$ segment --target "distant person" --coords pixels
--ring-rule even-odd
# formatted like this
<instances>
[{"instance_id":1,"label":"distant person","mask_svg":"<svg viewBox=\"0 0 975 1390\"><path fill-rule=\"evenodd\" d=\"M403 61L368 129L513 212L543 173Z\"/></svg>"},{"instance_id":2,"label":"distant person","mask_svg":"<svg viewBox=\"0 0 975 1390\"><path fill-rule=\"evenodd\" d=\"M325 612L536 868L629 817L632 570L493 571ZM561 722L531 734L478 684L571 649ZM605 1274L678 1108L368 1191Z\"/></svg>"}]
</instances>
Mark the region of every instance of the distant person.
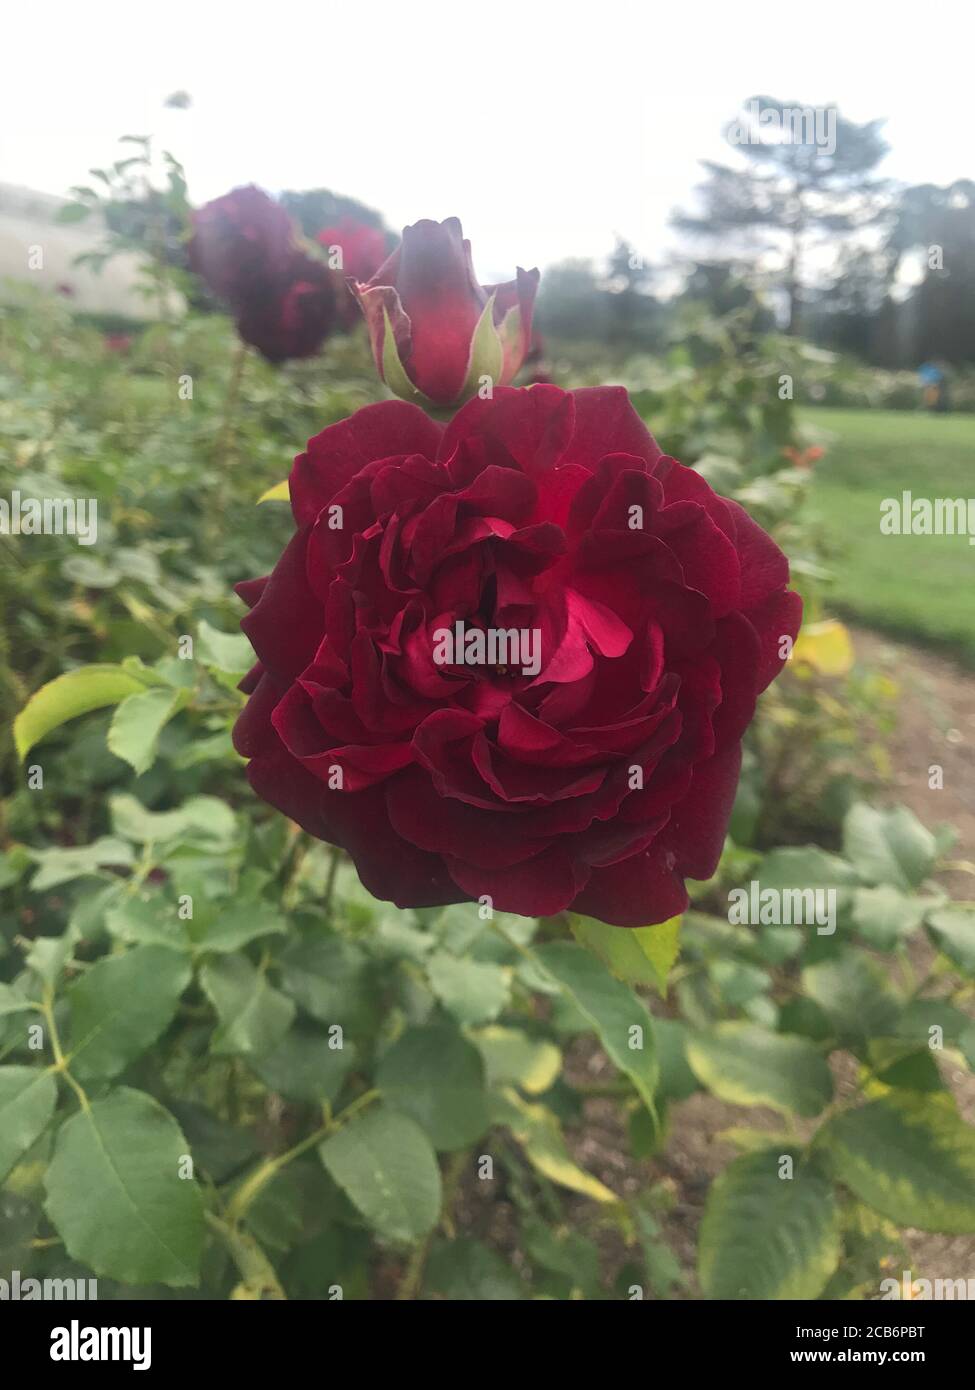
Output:
<instances>
[{"instance_id":1,"label":"distant person","mask_svg":"<svg viewBox=\"0 0 975 1390\"><path fill-rule=\"evenodd\" d=\"M922 400L925 410L943 412L948 410L948 392L946 375L940 366L933 362L925 362L917 369L922 391Z\"/></svg>"}]
</instances>

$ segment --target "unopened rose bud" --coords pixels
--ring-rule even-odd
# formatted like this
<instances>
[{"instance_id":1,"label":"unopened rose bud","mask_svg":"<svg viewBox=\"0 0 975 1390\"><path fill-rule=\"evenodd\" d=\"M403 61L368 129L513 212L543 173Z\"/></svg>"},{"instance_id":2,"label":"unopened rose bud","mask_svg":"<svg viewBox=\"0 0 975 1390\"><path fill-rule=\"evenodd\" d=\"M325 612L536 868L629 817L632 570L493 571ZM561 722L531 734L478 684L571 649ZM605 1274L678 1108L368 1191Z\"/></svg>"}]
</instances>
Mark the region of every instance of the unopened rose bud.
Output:
<instances>
[{"instance_id":1,"label":"unopened rose bud","mask_svg":"<svg viewBox=\"0 0 975 1390\"><path fill-rule=\"evenodd\" d=\"M365 316L379 373L389 388L405 399L439 411L452 410L477 393L483 395L485 381L492 387L509 384L522 364L531 340L531 320L540 272L518 269L515 281L485 288L478 283L473 270L470 247L457 217L438 223L426 219L404 229L402 243L368 282L352 284Z\"/></svg>"}]
</instances>

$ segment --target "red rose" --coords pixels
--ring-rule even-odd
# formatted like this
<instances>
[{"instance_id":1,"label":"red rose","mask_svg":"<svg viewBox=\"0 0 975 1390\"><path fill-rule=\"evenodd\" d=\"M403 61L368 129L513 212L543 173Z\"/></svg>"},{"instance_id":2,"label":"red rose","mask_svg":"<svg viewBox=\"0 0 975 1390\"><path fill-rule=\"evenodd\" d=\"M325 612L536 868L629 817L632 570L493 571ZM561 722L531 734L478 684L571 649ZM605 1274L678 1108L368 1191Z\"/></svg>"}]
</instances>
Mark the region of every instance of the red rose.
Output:
<instances>
[{"instance_id":1,"label":"red rose","mask_svg":"<svg viewBox=\"0 0 975 1390\"><path fill-rule=\"evenodd\" d=\"M243 339L257 348L272 363L315 355L336 323L336 301L333 277L325 265L300 251L295 251L286 270L279 278L270 280L242 300L237 308L237 329Z\"/></svg>"},{"instance_id":2,"label":"red rose","mask_svg":"<svg viewBox=\"0 0 975 1390\"><path fill-rule=\"evenodd\" d=\"M213 293L234 307L246 301L260 285L279 280L286 273L296 245L296 228L291 218L271 197L254 185L238 188L208 203L192 215L193 235L188 249L191 268L204 279Z\"/></svg>"},{"instance_id":3,"label":"red rose","mask_svg":"<svg viewBox=\"0 0 975 1390\"><path fill-rule=\"evenodd\" d=\"M295 462L289 483L296 531L271 576L239 586L252 611L242 621L260 660L242 686L251 694L234 733L256 791L314 835L348 850L368 890L401 906L427 906L490 896L496 909L546 916L570 907L619 926L663 921L686 907L684 876L707 879L718 863L739 772L740 742L760 692L782 667L781 638L796 635L802 610L781 551L739 505L718 497L698 474L663 455L619 387L566 392L544 384L473 400L444 429L416 407L393 401L367 407L316 436ZM478 635L495 664L469 663ZM509 633L527 633L512 664Z\"/></svg>"},{"instance_id":4,"label":"red rose","mask_svg":"<svg viewBox=\"0 0 975 1390\"><path fill-rule=\"evenodd\" d=\"M239 335L274 363L315 354L336 322L336 296L334 280L326 265L301 249L296 226L288 214L264 192L254 186L245 186L214 200L192 215L194 230L189 249L190 265L234 314Z\"/></svg>"},{"instance_id":5,"label":"red rose","mask_svg":"<svg viewBox=\"0 0 975 1390\"><path fill-rule=\"evenodd\" d=\"M341 252L341 266L335 266L346 276L359 281L367 281L379 268L386 256L386 236L381 229L361 222L350 216L344 216L334 225L322 229L317 236L317 241L330 253L337 247Z\"/></svg>"},{"instance_id":6,"label":"red rose","mask_svg":"<svg viewBox=\"0 0 975 1390\"><path fill-rule=\"evenodd\" d=\"M407 400L442 407L456 406L478 391L481 376L490 377L493 387L510 383L521 364L531 340L531 320L540 272L518 269L516 281L482 288L475 279L469 241L463 238L461 223L454 216L439 224L425 219L403 229L402 244L368 282L353 286L367 322L377 367L388 387ZM480 322L493 295L493 308L485 324ZM394 341L386 343L387 316Z\"/></svg>"}]
</instances>

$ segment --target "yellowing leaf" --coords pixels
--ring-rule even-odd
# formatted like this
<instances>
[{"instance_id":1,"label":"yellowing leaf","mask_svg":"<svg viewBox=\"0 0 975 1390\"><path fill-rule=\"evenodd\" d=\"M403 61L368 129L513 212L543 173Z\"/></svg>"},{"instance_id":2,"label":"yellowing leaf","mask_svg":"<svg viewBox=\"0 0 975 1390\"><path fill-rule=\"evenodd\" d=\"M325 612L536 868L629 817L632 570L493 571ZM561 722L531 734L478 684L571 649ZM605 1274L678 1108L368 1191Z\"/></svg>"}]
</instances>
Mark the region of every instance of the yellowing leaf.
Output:
<instances>
[{"instance_id":1,"label":"yellowing leaf","mask_svg":"<svg viewBox=\"0 0 975 1390\"><path fill-rule=\"evenodd\" d=\"M656 983L661 995L666 993L668 975L679 955L682 917L679 915L653 926L637 929L632 933L651 965L656 976Z\"/></svg>"},{"instance_id":2,"label":"yellowing leaf","mask_svg":"<svg viewBox=\"0 0 975 1390\"><path fill-rule=\"evenodd\" d=\"M79 668L57 677L35 692L14 720L13 729L16 749L22 760L31 748L51 731L69 720L96 709L118 703L131 695L145 692L147 683L120 666L108 664L96 664Z\"/></svg>"},{"instance_id":3,"label":"yellowing leaf","mask_svg":"<svg viewBox=\"0 0 975 1390\"><path fill-rule=\"evenodd\" d=\"M611 926L592 918L570 913L570 927L577 941L600 958L617 978L629 984L652 985L663 995L666 991L667 978L679 952L680 916L655 925L639 928L623 928Z\"/></svg>"},{"instance_id":4,"label":"yellowing leaf","mask_svg":"<svg viewBox=\"0 0 975 1390\"><path fill-rule=\"evenodd\" d=\"M257 506L267 501L277 500L290 501L289 481L286 479L269 488L258 499Z\"/></svg>"},{"instance_id":5,"label":"yellowing leaf","mask_svg":"<svg viewBox=\"0 0 975 1390\"><path fill-rule=\"evenodd\" d=\"M847 674L853 666L854 651L850 633L844 624L836 620L825 620L803 627L794 645L792 659L810 666L820 674L828 676L839 676Z\"/></svg>"},{"instance_id":6,"label":"yellowing leaf","mask_svg":"<svg viewBox=\"0 0 975 1390\"><path fill-rule=\"evenodd\" d=\"M494 1096L495 1120L507 1125L532 1165L549 1180L601 1203L615 1203L618 1199L609 1188L574 1162L570 1156L557 1116L543 1105L526 1102L514 1089L505 1088Z\"/></svg>"}]
</instances>

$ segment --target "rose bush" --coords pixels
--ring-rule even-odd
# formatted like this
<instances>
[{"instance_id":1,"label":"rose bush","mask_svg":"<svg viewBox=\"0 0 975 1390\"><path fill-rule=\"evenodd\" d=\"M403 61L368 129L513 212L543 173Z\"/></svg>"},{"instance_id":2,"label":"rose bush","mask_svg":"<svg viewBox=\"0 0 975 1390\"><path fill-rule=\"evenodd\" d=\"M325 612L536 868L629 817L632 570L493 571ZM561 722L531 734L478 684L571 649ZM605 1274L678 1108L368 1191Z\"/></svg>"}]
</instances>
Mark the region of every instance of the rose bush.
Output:
<instances>
[{"instance_id":1,"label":"rose bush","mask_svg":"<svg viewBox=\"0 0 975 1390\"><path fill-rule=\"evenodd\" d=\"M12 490L41 468L53 496L96 496L112 542L80 552L69 538L6 537L0 585L9 641L0 654L0 701L15 709L0 807L0 1248L24 1280L97 1278L101 1300L843 1299L872 1301L934 1251L944 1273L967 1270L975 1221L975 1140L957 1105L975 1070L972 1017L975 913L938 886L965 851L902 808L868 806L858 792L883 752L878 721L890 676L810 674L810 629L746 736L749 764L716 876L693 887L693 911L642 932L619 931L572 913L535 922L472 903L399 913L363 891L349 862L247 794L227 736L245 701L233 688L252 660L230 579L270 568L293 527L283 503L253 504L292 442L353 411L376 387L360 340L319 390L319 364L280 374L256 359L242 376L234 447L239 483L221 503L224 398L236 345L225 316L205 313L137 336L129 353L112 353L62 298L26 285L0 336L0 432ZM369 577L370 529L347 512L333 538L363 558L360 607L389 615L403 590L398 537L437 566L446 597L461 554L438 554L415 534L435 501L415 480L449 474L439 507L458 511L471 550L504 574L504 492L533 486L566 537L567 555L593 548L569 525L570 494L593 537L583 479L608 444L665 494L699 485L646 450L619 393L576 394L568 446L552 415L559 395L533 389L467 411L450 438L399 403L360 416L308 452L339 493L358 475L387 542L393 597ZM647 418L690 459L734 445L752 506L777 523L757 484L796 474L756 422L793 409L760 361L732 352L673 381ZM733 890L759 884L799 901L835 892L836 930L729 920ZM730 519L751 591L773 587L782 562L715 498L714 515ZM274 662L288 686L317 613L281 600ZM713 593L665 523L689 502L664 502L647 530L678 558L688 587ZM808 532L782 524L779 533L811 600ZM188 410L174 402L172 363L206 384ZM503 423L524 399L536 399L539 434ZM290 561L299 572L314 551L305 511ZM627 680L627 659L593 653L594 667ZM829 786L837 757L847 758L845 802ZM411 851L384 828L376 806L379 845ZM464 480L481 450L496 471ZM418 442L447 460L403 458ZM280 573L281 595L306 585ZM296 761L280 773L314 780Z\"/></svg>"},{"instance_id":2,"label":"rose bush","mask_svg":"<svg viewBox=\"0 0 975 1390\"><path fill-rule=\"evenodd\" d=\"M317 435L295 462L289 484L296 531L271 576L238 587L252 609L242 623L259 659L244 686L251 696L234 733L255 790L312 834L348 850L368 890L401 906L429 906L489 896L497 909L548 916L568 907L615 925L638 926L671 918L686 907L685 876L706 880L717 865L740 771L740 741L760 693L778 672L802 616L783 553L738 504L718 497L700 476L663 454L619 387L565 391L545 384L470 401L446 428L400 401L369 406ZM538 674L512 668L436 663L437 635L459 623L478 629L537 632L541 650Z\"/></svg>"},{"instance_id":3,"label":"rose bush","mask_svg":"<svg viewBox=\"0 0 975 1390\"><path fill-rule=\"evenodd\" d=\"M475 278L469 241L464 239L460 221L455 216L438 223L425 219L403 229L402 243L368 281L353 286L366 319L377 367L388 387L406 400L442 407L455 407L477 391L480 376L487 375L494 386L511 383L531 344L532 314L540 272L517 269L515 281L483 288ZM393 339L387 343L387 324Z\"/></svg>"}]
</instances>

